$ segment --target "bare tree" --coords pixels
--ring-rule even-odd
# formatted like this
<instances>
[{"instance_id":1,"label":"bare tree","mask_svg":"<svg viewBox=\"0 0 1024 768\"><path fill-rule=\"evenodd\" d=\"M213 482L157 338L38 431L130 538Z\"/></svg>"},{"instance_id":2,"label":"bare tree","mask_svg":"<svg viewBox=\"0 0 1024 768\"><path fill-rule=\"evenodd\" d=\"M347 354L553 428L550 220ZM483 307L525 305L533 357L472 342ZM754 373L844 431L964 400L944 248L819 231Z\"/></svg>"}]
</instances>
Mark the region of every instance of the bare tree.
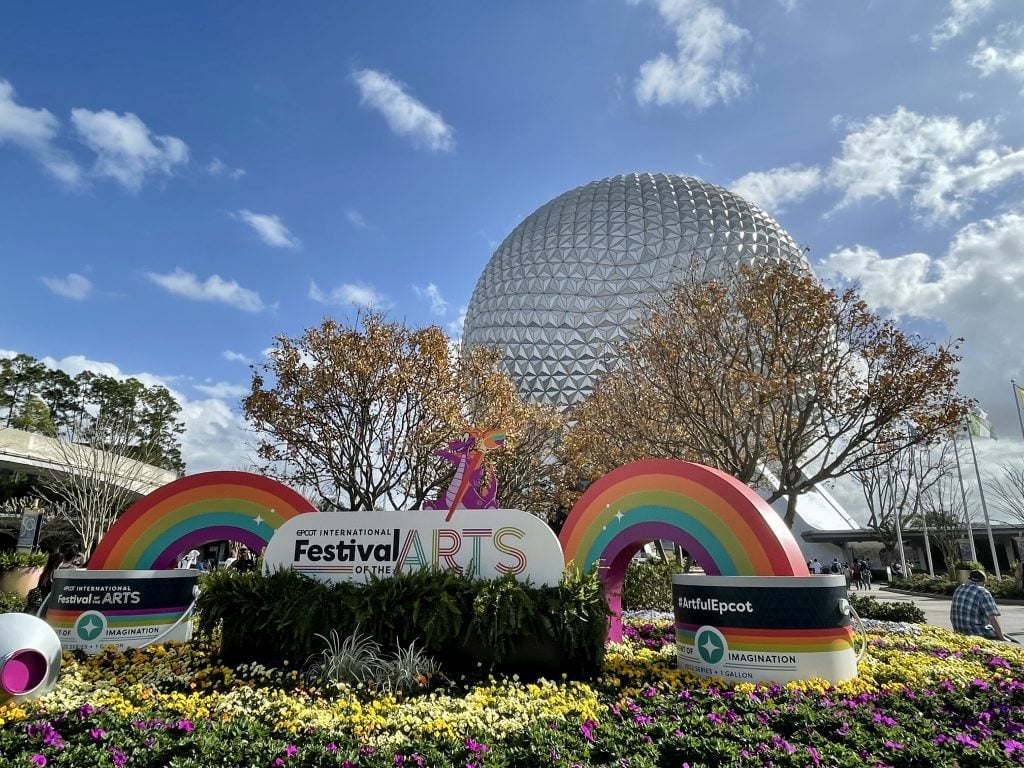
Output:
<instances>
[{"instance_id":1,"label":"bare tree","mask_svg":"<svg viewBox=\"0 0 1024 768\"><path fill-rule=\"evenodd\" d=\"M996 506L1006 514L1024 525L1024 465L1018 466L1010 464L1005 464L1000 467L1001 475L989 474L986 484L993 495Z\"/></svg>"},{"instance_id":2,"label":"bare tree","mask_svg":"<svg viewBox=\"0 0 1024 768\"><path fill-rule=\"evenodd\" d=\"M905 523L913 513L917 491L916 475L912 449L905 448L892 456L888 465L864 467L852 473L859 483L869 514L868 525L889 552L897 549L897 519Z\"/></svg>"},{"instance_id":3,"label":"bare tree","mask_svg":"<svg viewBox=\"0 0 1024 768\"><path fill-rule=\"evenodd\" d=\"M902 448L931 443L963 419L968 403L956 393L958 341L944 347L903 332L871 312L852 289L839 293L822 287L813 276L789 264L747 265L726 269L709 279L702 265L696 262L684 281L637 326L622 349L621 365L604 376L594 396L572 415L592 437L572 443L579 453L566 458L582 470L607 464L606 454L634 453L694 459L714 466L753 486L761 482L766 468L779 478L777 485L769 488L769 501L787 499L786 525L795 521L797 498L824 480L888 464Z\"/></svg>"},{"instance_id":4,"label":"bare tree","mask_svg":"<svg viewBox=\"0 0 1024 768\"><path fill-rule=\"evenodd\" d=\"M167 482L173 474L131 456L145 458L138 443L138 424L132 412L105 411L95 416L83 412L63 426L60 438L48 439L48 450L64 469L55 471L44 479L44 487L48 497L59 502L50 506L59 518L65 519L80 538L84 553L90 552L125 508L140 496Z\"/></svg>"},{"instance_id":5,"label":"bare tree","mask_svg":"<svg viewBox=\"0 0 1024 768\"><path fill-rule=\"evenodd\" d=\"M955 564L961 561L960 542L963 537L973 535L969 525L970 513L966 493L961 493L950 443L944 443L938 455L934 460L934 479L921 490L918 510L912 519L917 524L927 525L930 540L939 548L947 568L952 575Z\"/></svg>"},{"instance_id":6,"label":"bare tree","mask_svg":"<svg viewBox=\"0 0 1024 768\"><path fill-rule=\"evenodd\" d=\"M942 443L932 449L907 446L893 453L889 463L884 466L873 466L856 470L853 475L860 485L869 513L868 525L888 550L896 549L896 522L898 518L904 526L921 522L921 509L927 506L934 508L937 500L949 507L948 493L943 486L940 497L934 496L936 488L955 479L952 467L951 443ZM962 503L955 508L962 509Z\"/></svg>"}]
</instances>

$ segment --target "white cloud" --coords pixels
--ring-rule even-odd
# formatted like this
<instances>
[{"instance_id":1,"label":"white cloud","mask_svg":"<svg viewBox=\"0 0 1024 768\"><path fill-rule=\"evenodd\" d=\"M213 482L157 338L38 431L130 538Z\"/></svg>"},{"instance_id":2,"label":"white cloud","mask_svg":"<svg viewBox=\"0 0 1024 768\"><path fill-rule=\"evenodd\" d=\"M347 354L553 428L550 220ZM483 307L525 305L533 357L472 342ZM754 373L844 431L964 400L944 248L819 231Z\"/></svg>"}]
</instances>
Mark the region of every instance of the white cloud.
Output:
<instances>
[{"instance_id":1,"label":"white cloud","mask_svg":"<svg viewBox=\"0 0 1024 768\"><path fill-rule=\"evenodd\" d=\"M0 144L8 142L17 146L30 153L52 175L69 186L76 186L81 181L81 169L66 153L56 148L53 143L58 133L60 124L57 118L46 109L25 107L15 103L15 90L7 80L0 80Z\"/></svg>"},{"instance_id":2,"label":"white cloud","mask_svg":"<svg viewBox=\"0 0 1024 768\"><path fill-rule=\"evenodd\" d=\"M204 281L198 280L196 276L177 267L174 272L168 274L146 273L147 278L170 293L194 300L222 303L247 312L262 312L266 307L258 293L240 286L237 282L225 280L218 275L213 275Z\"/></svg>"},{"instance_id":3,"label":"white cloud","mask_svg":"<svg viewBox=\"0 0 1024 768\"><path fill-rule=\"evenodd\" d=\"M231 215L250 226L267 245L274 247L290 248L295 249L300 247L300 242L289 230L277 215L267 214L258 214L243 208Z\"/></svg>"},{"instance_id":4,"label":"white cloud","mask_svg":"<svg viewBox=\"0 0 1024 768\"><path fill-rule=\"evenodd\" d=\"M233 168L224 163L220 158L215 157L206 167L207 173L212 176L225 176L234 179L238 179L245 175L245 170L241 168Z\"/></svg>"},{"instance_id":5,"label":"white cloud","mask_svg":"<svg viewBox=\"0 0 1024 768\"><path fill-rule=\"evenodd\" d=\"M83 142L98 155L92 173L113 179L129 190L139 191L147 175L155 174L172 175L177 167L189 163L189 150L185 142L173 136L154 135L135 113L118 114L108 110L94 112L84 108L76 108L71 110L71 119Z\"/></svg>"},{"instance_id":6,"label":"white cloud","mask_svg":"<svg viewBox=\"0 0 1024 768\"><path fill-rule=\"evenodd\" d=\"M968 224L955 235L945 255L935 256L919 253L888 257L863 246L844 249L830 255L817 268L822 276L860 280L862 296L871 304L896 317L914 317L941 323L951 336L965 338L961 371L961 392L978 399L994 421L999 435L1013 435L1019 428L1008 379L1024 377L1020 362L1024 341L1024 327L1016 321L1016 309L1024 305L1024 226L1024 212L1014 212Z\"/></svg>"},{"instance_id":7,"label":"white cloud","mask_svg":"<svg viewBox=\"0 0 1024 768\"><path fill-rule=\"evenodd\" d=\"M52 277L42 276L42 281L49 289L58 295L77 300L85 299L91 292L92 284L86 277L76 273L70 273L65 277Z\"/></svg>"},{"instance_id":8,"label":"white cloud","mask_svg":"<svg viewBox=\"0 0 1024 768\"><path fill-rule=\"evenodd\" d=\"M659 14L675 34L677 49L674 56L663 53L643 63L633 91L641 105L690 104L701 111L720 102L727 103L744 93L749 87L749 77L738 68L739 45L750 37L748 31L730 22L724 11L705 0L647 0L657 7Z\"/></svg>"},{"instance_id":9,"label":"white cloud","mask_svg":"<svg viewBox=\"0 0 1024 768\"><path fill-rule=\"evenodd\" d=\"M246 355L230 350L226 350L222 353L222 357L226 360L233 362L240 362L248 365L251 361Z\"/></svg>"},{"instance_id":10,"label":"white cloud","mask_svg":"<svg viewBox=\"0 0 1024 768\"><path fill-rule=\"evenodd\" d=\"M801 200L823 185L824 181L823 175L817 167L803 167L795 165L787 167L781 167L762 172L750 172L729 184L729 189L773 215L783 210L787 203Z\"/></svg>"},{"instance_id":11,"label":"white cloud","mask_svg":"<svg viewBox=\"0 0 1024 768\"><path fill-rule=\"evenodd\" d=\"M467 306L460 306L457 317L446 325L446 329L448 333L454 340L459 341L461 340L467 313Z\"/></svg>"},{"instance_id":12,"label":"white cloud","mask_svg":"<svg viewBox=\"0 0 1024 768\"><path fill-rule=\"evenodd\" d=\"M932 30L931 38L932 48L937 48L943 43L962 34L967 28L977 22L983 14L991 8L993 0L950 0L948 15L942 22Z\"/></svg>"},{"instance_id":13,"label":"white cloud","mask_svg":"<svg viewBox=\"0 0 1024 768\"><path fill-rule=\"evenodd\" d=\"M1024 85L1024 48L1013 49L1009 47L1011 39L1020 40L1024 35L1024 27L1013 28L1002 26L997 34L996 40L991 44L985 37L979 42L976 50L970 61L971 65L979 69L983 77L987 77L1001 71L1005 71Z\"/></svg>"},{"instance_id":14,"label":"white cloud","mask_svg":"<svg viewBox=\"0 0 1024 768\"><path fill-rule=\"evenodd\" d=\"M850 131L843 140L840 154L833 160L828 175L828 181L845 192L840 207L865 199L888 197L899 199L909 192L912 206L932 218L959 216L970 208L972 198L979 193L989 191L1024 172L1024 151L1003 147L995 143L994 133L987 122L980 120L967 124L961 123L956 117L920 115L901 106L889 115L872 117L862 122L849 124Z\"/></svg>"},{"instance_id":15,"label":"white cloud","mask_svg":"<svg viewBox=\"0 0 1024 768\"><path fill-rule=\"evenodd\" d=\"M245 395L249 394L250 390L247 386L238 385L225 382L217 382L212 384L197 384L193 385L196 390L210 397L221 399L237 399Z\"/></svg>"},{"instance_id":16,"label":"white cloud","mask_svg":"<svg viewBox=\"0 0 1024 768\"><path fill-rule=\"evenodd\" d=\"M321 290L315 282L310 282L309 297L318 303L333 305L349 305L369 309L388 309L392 304L389 299L372 287L361 283L354 284L346 283L334 288L327 293Z\"/></svg>"},{"instance_id":17,"label":"white cloud","mask_svg":"<svg viewBox=\"0 0 1024 768\"><path fill-rule=\"evenodd\" d=\"M418 299L424 300L429 300L431 312L436 315L442 316L447 313L449 306L448 302L444 299L436 285L430 282L426 287L412 286L414 292Z\"/></svg>"},{"instance_id":18,"label":"white cloud","mask_svg":"<svg viewBox=\"0 0 1024 768\"><path fill-rule=\"evenodd\" d=\"M251 432L243 418L232 410L229 404L218 398L192 401L179 397L182 407L182 419L187 427L182 437L182 452L189 474L207 471L230 469L249 471L257 464L255 452L249 448Z\"/></svg>"},{"instance_id":19,"label":"white cloud","mask_svg":"<svg viewBox=\"0 0 1024 768\"><path fill-rule=\"evenodd\" d=\"M411 138L416 144L434 151L453 151L455 144L452 127L446 123L440 114L431 110L407 92L405 85L386 74L372 69L364 69L353 72L353 78L361 93L361 103L379 112L396 135Z\"/></svg>"},{"instance_id":20,"label":"white cloud","mask_svg":"<svg viewBox=\"0 0 1024 768\"><path fill-rule=\"evenodd\" d=\"M345 215L348 221L356 228L366 228L367 224L362 213L355 209L350 208L345 210Z\"/></svg>"}]
</instances>

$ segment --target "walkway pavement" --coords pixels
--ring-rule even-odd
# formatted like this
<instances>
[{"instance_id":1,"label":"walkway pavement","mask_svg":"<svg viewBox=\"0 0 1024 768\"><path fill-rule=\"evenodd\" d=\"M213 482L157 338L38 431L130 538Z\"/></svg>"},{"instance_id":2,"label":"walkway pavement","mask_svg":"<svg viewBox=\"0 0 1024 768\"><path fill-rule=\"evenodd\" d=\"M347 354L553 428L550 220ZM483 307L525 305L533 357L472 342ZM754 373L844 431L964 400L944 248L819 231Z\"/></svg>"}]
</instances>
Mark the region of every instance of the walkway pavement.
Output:
<instances>
[{"instance_id":1,"label":"walkway pavement","mask_svg":"<svg viewBox=\"0 0 1024 768\"><path fill-rule=\"evenodd\" d=\"M924 611L926 618L926 623L947 629L952 629L949 616L950 601L949 597L926 597L889 592L884 585L873 584L870 592L850 589L852 594L869 595L877 600L888 602L912 602ZM1006 605L997 600L1001 612L1000 623L1004 633L1024 642L1024 605Z\"/></svg>"}]
</instances>

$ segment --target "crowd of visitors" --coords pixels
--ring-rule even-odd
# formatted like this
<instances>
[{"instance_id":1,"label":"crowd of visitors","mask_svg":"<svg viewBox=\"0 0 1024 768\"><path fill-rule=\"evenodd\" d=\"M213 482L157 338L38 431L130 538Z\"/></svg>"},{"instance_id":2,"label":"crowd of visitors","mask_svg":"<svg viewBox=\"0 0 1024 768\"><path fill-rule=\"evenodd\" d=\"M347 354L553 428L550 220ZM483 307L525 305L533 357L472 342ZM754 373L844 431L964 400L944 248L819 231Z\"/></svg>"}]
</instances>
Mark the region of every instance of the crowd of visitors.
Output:
<instances>
[{"instance_id":1,"label":"crowd of visitors","mask_svg":"<svg viewBox=\"0 0 1024 768\"><path fill-rule=\"evenodd\" d=\"M856 589L870 589L873 580L868 559L855 559L852 565L846 562L840 562L836 556L827 568L816 558L807 562L808 571L813 574L830 573L836 575L845 575L847 586Z\"/></svg>"}]
</instances>

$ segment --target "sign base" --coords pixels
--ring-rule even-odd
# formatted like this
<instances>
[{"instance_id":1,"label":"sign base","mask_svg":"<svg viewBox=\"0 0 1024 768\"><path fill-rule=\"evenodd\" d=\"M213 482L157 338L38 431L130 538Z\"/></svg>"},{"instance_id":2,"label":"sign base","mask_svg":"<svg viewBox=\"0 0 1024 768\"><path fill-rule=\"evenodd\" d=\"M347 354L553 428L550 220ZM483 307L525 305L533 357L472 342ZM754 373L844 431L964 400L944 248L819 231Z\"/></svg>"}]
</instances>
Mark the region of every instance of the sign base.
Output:
<instances>
[{"instance_id":1,"label":"sign base","mask_svg":"<svg viewBox=\"0 0 1024 768\"><path fill-rule=\"evenodd\" d=\"M840 575L786 576L724 576L678 575L673 578L673 590L678 668L689 670L702 677L719 677L729 682L776 683L819 678L836 683L857 677L857 663L850 617L843 609L847 596L846 578Z\"/></svg>"},{"instance_id":2,"label":"sign base","mask_svg":"<svg viewBox=\"0 0 1024 768\"><path fill-rule=\"evenodd\" d=\"M191 569L169 570L58 570L54 572L53 586L45 618L56 633L64 650L79 650L93 654L108 646L113 646L120 650L145 646L155 641L184 641L191 638L191 621L182 620L194 601L194 590L199 572Z\"/></svg>"}]
</instances>

